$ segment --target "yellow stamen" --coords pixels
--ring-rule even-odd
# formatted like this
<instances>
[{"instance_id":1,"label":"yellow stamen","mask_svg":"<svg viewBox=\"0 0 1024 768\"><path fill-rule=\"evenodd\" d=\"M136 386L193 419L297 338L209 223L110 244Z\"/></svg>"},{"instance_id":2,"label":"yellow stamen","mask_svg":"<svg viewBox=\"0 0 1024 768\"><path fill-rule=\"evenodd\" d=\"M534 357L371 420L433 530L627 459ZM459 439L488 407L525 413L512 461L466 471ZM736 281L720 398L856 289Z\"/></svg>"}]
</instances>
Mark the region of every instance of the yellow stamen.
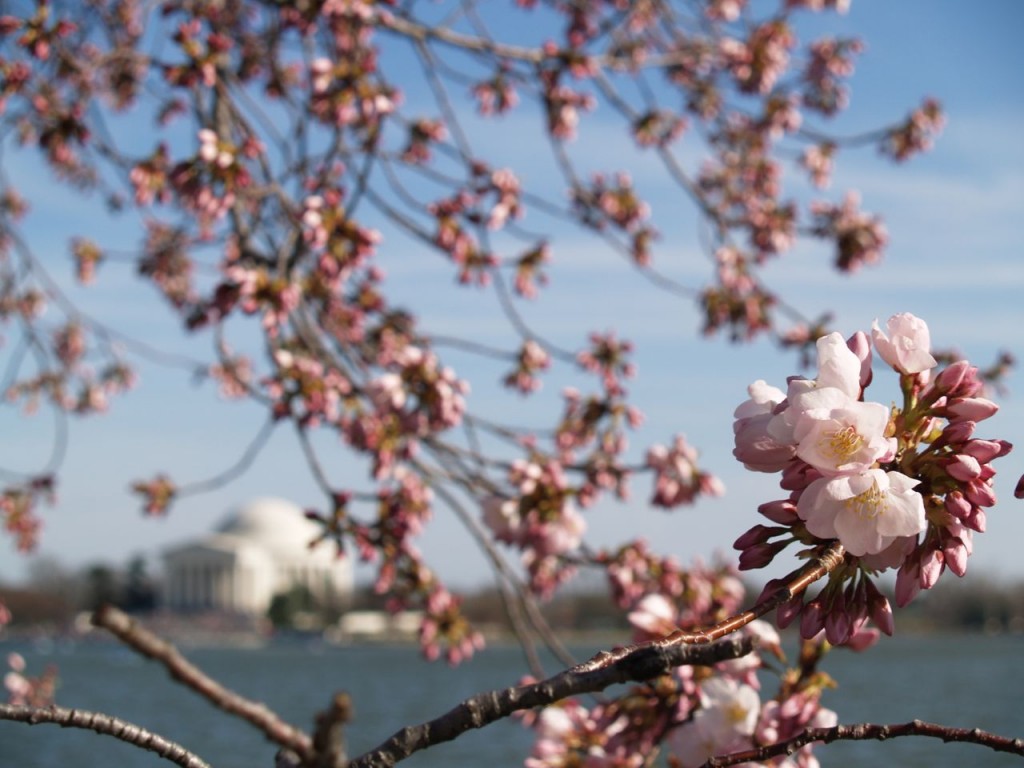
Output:
<instances>
[{"instance_id":1,"label":"yellow stamen","mask_svg":"<svg viewBox=\"0 0 1024 768\"><path fill-rule=\"evenodd\" d=\"M873 519L884 513L887 508L886 494L879 489L877 482L873 482L872 487L863 493L844 501L844 505L860 517L866 519Z\"/></svg>"},{"instance_id":2,"label":"yellow stamen","mask_svg":"<svg viewBox=\"0 0 1024 768\"><path fill-rule=\"evenodd\" d=\"M853 426L847 426L843 428L830 433L826 433L819 438L818 446L822 454L835 460L837 466L845 463L864 446L865 440L856 430Z\"/></svg>"},{"instance_id":3,"label":"yellow stamen","mask_svg":"<svg viewBox=\"0 0 1024 768\"><path fill-rule=\"evenodd\" d=\"M736 702L732 702L724 708L727 721L731 724L734 725L741 723L746 719L748 712L743 706Z\"/></svg>"}]
</instances>

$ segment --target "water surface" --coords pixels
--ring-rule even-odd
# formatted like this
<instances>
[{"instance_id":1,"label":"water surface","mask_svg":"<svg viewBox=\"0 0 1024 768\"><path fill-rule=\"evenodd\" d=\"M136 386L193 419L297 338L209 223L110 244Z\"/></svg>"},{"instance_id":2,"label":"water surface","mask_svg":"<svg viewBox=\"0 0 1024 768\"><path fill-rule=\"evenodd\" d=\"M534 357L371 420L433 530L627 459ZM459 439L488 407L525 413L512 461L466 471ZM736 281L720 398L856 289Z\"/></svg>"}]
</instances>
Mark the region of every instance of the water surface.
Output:
<instances>
[{"instance_id":1,"label":"water surface","mask_svg":"<svg viewBox=\"0 0 1024 768\"><path fill-rule=\"evenodd\" d=\"M415 648L376 646L338 648L298 644L250 650L199 649L186 652L190 659L239 693L265 702L289 721L306 728L336 689L349 692L354 700L355 718L347 730L351 756L375 746L401 726L432 719L475 692L515 684L527 670L519 650L512 647L490 647L471 662L455 669L421 661ZM887 639L863 655L835 650L824 666L842 687L826 695L826 704L836 710L842 723L872 722L897 723L916 718L959 727L979 727L1006 736L1024 738L1024 636L905 636ZM118 715L183 744L218 768L271 768L275 749L247 725L225 715L169 679L162 668L114 645L82 645L41 653L21 648L34 671L53 661L60 666L59 704ZM0 768L154 768L172 765L155 756L90 732L0 722ZM815 749L824 766L902 766L931 768L1023 766L1024 760L979 747L914 737L885 742L839 743ZM521 765L532 744L531 733L510 719L414 756L401 765L415 768L486 765L490 768ZM773 690L773 680L765 678L766 689ZM594 649L580 648L581 659ZM15 647L0 645L1 654Z\"/></svg>"}]
</instances>

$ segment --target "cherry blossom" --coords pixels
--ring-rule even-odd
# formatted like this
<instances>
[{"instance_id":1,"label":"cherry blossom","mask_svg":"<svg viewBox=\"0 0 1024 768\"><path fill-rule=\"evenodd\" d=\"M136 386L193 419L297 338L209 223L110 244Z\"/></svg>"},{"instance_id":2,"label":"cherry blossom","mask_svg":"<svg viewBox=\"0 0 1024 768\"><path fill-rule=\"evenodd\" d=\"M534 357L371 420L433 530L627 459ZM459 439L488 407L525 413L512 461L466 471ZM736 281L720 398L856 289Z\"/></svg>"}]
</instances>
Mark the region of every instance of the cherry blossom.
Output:
<instances>
[{"instance_id":1,"label":"cherry blossom","mask_svg":"<svg viewBox=\"0 0 1024 768\"><path fill-rule=\"evenodd\" d=\"M701 765L711 756L739 750L751 746L751 738L757 725L761 704L760 697L752 687L724 677L715 677L702 683L700 689L700 708L691 720L675 730L669 739L670 746L684 768L694 768Z\"/></svg>"},{"instance_id":2,"label":"cherry blossom","mask_svg":"<svg viewBox=\"0 0 1024 768\"><path fill-rule=\"evenodd\" d=\"M733 454L747 469L760 472L780 472L796 453L794 445L777 442L767 430L776 409L786 399L786 395L780 390L767 384L764 380L757 380L748 387L749 399L736 408L734 414L735 420L733 426L735 445Z\"/></svg>"},{"instance_id":3,"label":"cherry blossom","mask_svg":"<svg viewBox=\"0 0 1024 768\"><path fill-rule=\"evenodd\" d=\"M795 433L797 422L808 408L804 400L809 397L810 407L828 407L830 402L843 402L842 398L857 400L861 391L862 362L838 333L832 333L819 338L816 343L818 364L818 376L813 380L797 377L791 379L788 387L785 407L773 409L774 416L768 423L766 428L770 436L781 444L798 445L799 439ZM822 396L813 394L821 390L833 390L830 394Z\"/></svg>"},{"instance_id":4,"label":"cherry blossom","mask_svg":"<svg viewBox=\"0 0 1024 768\"><path fill-rule=\"evenodd\" d=\"M797 40L793 8L846 10L845 0L790 0L766 11L744 0L707 0L682 13L658 3L595 2L509 3L510 30L523 28L522 13L561 19L552 38L529 49L486 31L493 3L462 4L453 27L434 27L419 4L332 0L321 3L265 3L253 14L245 3L168 2L151 19L138 3L36 4L35 16L1 18L0 120L16 152L36 152L61 183L102 192L142 223L136 247L72 240L73 267L81 283L97 281L123 261L157 291L183 329L212 337L214 356L184 364L197 379L213 378L225 397L244 399L298 437L327 508L308 511L326 540L376 566L375 587L390 608L421 611L420 646L427 658L461 662L482 646L482 638L415 545L437 502L460 514L464 499L478 499L486 532L520 558L505 582L522 606L552 595L579 570L597 569L641 639L712 625L740 612L744 591L732 565L682 564L643 541L600 550L587 540L589 510L611 496L626 499L633 474L653 478L650 505L667 510L724 490L682 435L669 445L629 446L642 415L629 398L633 345L609 331L574 341L536 333L519 300L536 297L566 248L545 221L574 225L660 286L677 289L651 268L662 250L647 197L656 168L689 197L707 227L708 283L684 286L700 303L706 334L725 328L735 341L775 330L788 300L766 289L759 270L809 236L830 243L842 272L879 261L887 238L880 218L861 211L853 193L809 205L787 193L783 158L797 158L816 186L825 187L840 156L859 142L818 133L808 120L842 110L859 40ZM995 498L992 463L1011 449L1005 441L974 437L976 425L996 412L976 368L957 362L929 376L927 326L903 320L874 336L874 349L901 372L899 405L889 392L864 400L871 378L871 345L863 332L845 339L821 321L803 323L786 341L806 351L817 337L818 373L777 388L758 380L734 415L735 457L756 472L778 472L785 497L758 507L772 525L755 525L736 539L741 570L766 565L788 547L813 560L838 538L847 554L826 585L785 608L806 633L861 647L893 627L892 610L870 580L875 571L897 569L898 603L935 584L947 568L961 576ZM640 766L667 737L685 763L827 720L807 657L762 707L754 689L762 659L752 656L708 670L683 669L587 705L565 702L536 716L539 737L530 765ZM17 332L34 365L9 365L9 400L80 414L103 410L134 378L111 333L59 299L18 225L28 207L10 178L0 193L0 321ZM397 302L381 266L384 232L391 260L410 242L501 307L508 334L446 338ZM500 381L522 395L538 390L542 371L576 377L546 424L530 430L470 412L469 386L443 354L448 349L501 361ZM551 140L556 172L540 182L484 152L495 116L506 115L521 101ZM38 502L53 495L50 468L0 490L0 521L21 549L33 547L39 530ZM901 161L929 144L943 122L938 102L928 100L901 123L872 133L888 156ZM174 500L221 480L179 484L159 470L131 486L149 515L165 514ZM612 147L580 164L567 141L617 131L652 165L634 179ZM334 487L350 467L321 457L334 444L354 455L370 488ZM414 71L390 58L395 47L415 53L423 67ZM777 652L777 640L764 625L750 625L765 651ZM7 687L26 698L31 681L17 668ZM487 544L487 555L502 575L508 550ZM478 108L482 130L465 118L467 104ZM686 130L702 151L676 141Z\"/></svg>"},{"instance_id":5,"label":"cherry blossom","mask_svg":"<svg viewBox=\"0 0 1024 768\"><path fill-rule=\"evenodd\" d=\"M874 322L874 350L899 373L902 408L864 400L871 384L871 342L859 331L845 341L836 332L818 338L818 375L815 379L791 378L784 401L763 381L751 385L751 399L737 408L737 459L758 459L758 448L778 461L764 463L767 470L781 470L780 484L790 497L763 504L757 510L775 525L755 525L735 540L741 570L764 567L794 543L818 551L832 539L843 545L848 566L813 598L801 596L778 610L780 623L787 624L799 615L802 636L809 638L824 630L830 642L863 648L875 641L879 630L892 633L893 614L870 581L879 572L897 568L896 603L905 606L920 590L931 588L947 568L957 575L965 574L975 534L986 530L986 508L995 505L993 461L1012 450L1008 441L974 438L977 423L995 414L997 405L982 395L977 369L965 361L956 361L932 375L929 332L925 322L905 312L890 319L887 336ZM793 456L783 463L780 446L793 448Z\"/></svg>"},{"instance_id":6,"label":"cherry blossom","mask_svg":"<svg viewBox=\"0 0 1024 768\"><path fill-rule=\"evenodd\" d=\"M808 530L823 539L838 538L847 550L853 555L876 554L890 546L897 538L916 535L924 531L926 524L925 512L921 494L913 490L920 482L897 472L885 472L880 469L871 469L861 474L819 479L810 484L801 496L797 508L798 514L806 521Z\"/></svg>"},{"instance_id":7,"label":"cherry blossom","mask_svg":"<svg viewBox=\"0 0 1024 768\"><path fill-rule=\"evenodd\" d=\"M825 387L804 394L799 400L800 410L793 425L793 436L797 444L796 455L815 469L828 475L863 472L878 460L892 455L895 446L884 434L889 418L889 410L881 404L855 401L836 388Z\"/></svg>"},{"instance_id":8,"label":"cherry blossom","mask_svg":"<svg viewBox=\"0 0 1024 768\"><path fill-rule=\"evenodd\" d=\"M678 614L672 603L665 595L658 593L653 593L645 596L640 600L635 609L628 614L627 618L633 626L653 637L660 637L669 634L676 629Z\"/></svg>"},{"instance_id":9,"label":"cherry blossom","mask_svg":"<svg viewBox=\"0 0 1024 768\"><path fill-rule=\"evenodd\" d=\"M3 685L7 692L8 703L15 705L39 707L43 707L53 704L55 691L57 686L57 669L55 665L49 665L40 676L32 677L26 673L27 665L26 660L18 652L10 652L6 659L9 670L4 676Z\"/></svg>"},{"instance_id":10,"label":"cherry blossom","mask_svg":"<svg viewBox=\"0 0 1024 768\"><path fill-rule=\"evenodd\" d=\"M655 470L656 474L654 493L650 502L659 507L670 508L693 502L699 494L710 496L721 496L725 491L724 486L718 478L697 468L696 463L698 456L697 451L687 443L685 436L676 436L671 449L657 443L648 449L645 460L647 466Z\"/></svg>"},{"instance_id":11,"label":"cherry blossom","mask_svg":"<svg viewBox=\"0 0 1024 768\"><path fill-rule=\"evenodd\" d=\"M934 367L937 363L930 353L930 334L925 322L909 313L901 313L891 317L887 322L888 337L880 328L876 319L872 325L872 340L876 349L883 360L899 372L906 374L916 374Z\"/></svg>"}]
</instances>

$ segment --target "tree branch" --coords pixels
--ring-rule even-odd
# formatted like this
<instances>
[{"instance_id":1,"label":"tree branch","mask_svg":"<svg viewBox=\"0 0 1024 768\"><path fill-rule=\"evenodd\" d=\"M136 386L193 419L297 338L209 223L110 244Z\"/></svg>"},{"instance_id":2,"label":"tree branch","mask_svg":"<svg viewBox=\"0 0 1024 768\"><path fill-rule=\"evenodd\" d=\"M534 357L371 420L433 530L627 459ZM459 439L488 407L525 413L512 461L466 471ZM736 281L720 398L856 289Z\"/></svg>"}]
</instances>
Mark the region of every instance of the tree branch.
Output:
<instances>
[{"instance_id":1,"label":"tree branch","mask_svg":"<svg viewBox=\"0 0 1024 768\"><path fill-rule=\"evenodd\" d=\"M137 725L106 714L77 709L54 706L42 707L23 706L0 703L0 719L24 723L29 725L52 724L67 728L76 728L94 731L151 752L184 768L210 768L209 764L180 745Z\"/></svg>"},{"instance_id":2,"label":"tree branch","mask_svg":"<svg viewBox=\"0 0 1024 768\"><path fill-rule=\"evenodd\" d=\"M292 750L305 759L312 757L313 745L309 736L298 728L284 721L263 703L250 700L224 687L182 656L176 647L145 629L117 608L105 604L93 614L92 623L109 631L125 644L137 652L164 665L171 677L202 696L217 707L250 723L258 729L272 742Z\"/></svg>"},{"instance_id":3,"label":"tree branch","mask_svg":"<svg viewBox=\"0 0 1024 768\"><path fill-rule=\"evenodd\" d=\"M596 660L609 656L608 652L600 652L589 662L564 671L537 683L482 693L465 700L445 714L431 721L401 729L376 748L352 760L348 768L387 768L421 750L456 738L471 728L482 728L517 711L545 705L576 695L601 691L613 684L647 680L664 674L681 665L709 665L743 656L751 652L755 644L754 639L734 637L712 644L677 645L671 646L646 645L607 664L594 664Z\"/></svg>"},{"instance_id":4,"label":"tree branch","mask_svg":"<svg viewBox=\"0 0 1024 768\"><path fill-rule=\"evenodd\" d=\"M602 652L574 669L585 671L593 671L652 648L666 650L674 647L706 644L714 642L738 630L804 592L810 585L832 572L845 560L845 549L838 541L834 541L811 561L785 578L777 590L770 596L757 602L752 608L730 617L710 627L687 630L678 629L667 636L623 647L611 652Z\"/></svg>"},{"instance_id":5,"label":"tree branch","mask_svg":"<svg viewBox=\"0 0 1024 768\"><path fill-rule=\"evenodd\" d=\"M809 728L791 739L762 747L712 758L704 764L703 768L723 768L749 762L760 762L780 755L791 755L802 747L815 742L827 743L844 740L883 740L905 736L924 736L940 739L944 742L956 742L969 743L987 747L993 750L1024 756L1024 738L1011 739L977 729L954 728L916 720L901 724L866 724L840 725L829 728Z\"/></svg>"}]
</instances>

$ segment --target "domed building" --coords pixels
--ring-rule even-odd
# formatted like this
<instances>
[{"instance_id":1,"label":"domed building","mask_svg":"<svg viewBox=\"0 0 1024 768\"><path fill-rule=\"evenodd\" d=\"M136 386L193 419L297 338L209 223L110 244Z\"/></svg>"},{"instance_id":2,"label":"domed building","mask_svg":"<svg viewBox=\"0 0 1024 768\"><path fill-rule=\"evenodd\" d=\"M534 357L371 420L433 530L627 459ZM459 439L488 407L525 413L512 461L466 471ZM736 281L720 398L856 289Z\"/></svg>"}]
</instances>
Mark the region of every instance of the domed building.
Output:
<instances>
[{"instance_id":1,"label":"domed building","mask_svg":"<svg viewBox=\"0 0 1024 768\"><path fill-rule=\"evenodd\" d=\"M180 612L219 611L243 614L265 614L274 596L304 586L322 605L345 600L352 593L353 579L351 561L337 558L334 546L324 544L311 549L309 545L321 531L320 526L306 518L301 508L286 500L267 498L252 501L238 508L211 535L165 552L164 606L171 610Z\"/></svg>"}]
</instances>

